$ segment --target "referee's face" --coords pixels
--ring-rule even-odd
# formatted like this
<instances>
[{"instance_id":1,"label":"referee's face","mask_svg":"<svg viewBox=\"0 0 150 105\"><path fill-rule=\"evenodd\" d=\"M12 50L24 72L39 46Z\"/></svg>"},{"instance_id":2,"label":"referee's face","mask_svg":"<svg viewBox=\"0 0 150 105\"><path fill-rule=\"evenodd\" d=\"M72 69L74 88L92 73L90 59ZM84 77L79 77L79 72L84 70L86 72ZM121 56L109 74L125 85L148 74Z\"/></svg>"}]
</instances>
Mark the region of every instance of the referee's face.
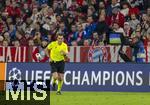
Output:
<instances>
[{"instance_id":1,"label":"referee's face","mask_svg":"<svg viewBox=\"0 0 150 105\"><path fill-rule=\"evenodd\" d=\"M59 36L59 34L57 38L58 44L62 44L63 40L64 42L64 37L63 36Z\"/></svg>"}]
</instances>

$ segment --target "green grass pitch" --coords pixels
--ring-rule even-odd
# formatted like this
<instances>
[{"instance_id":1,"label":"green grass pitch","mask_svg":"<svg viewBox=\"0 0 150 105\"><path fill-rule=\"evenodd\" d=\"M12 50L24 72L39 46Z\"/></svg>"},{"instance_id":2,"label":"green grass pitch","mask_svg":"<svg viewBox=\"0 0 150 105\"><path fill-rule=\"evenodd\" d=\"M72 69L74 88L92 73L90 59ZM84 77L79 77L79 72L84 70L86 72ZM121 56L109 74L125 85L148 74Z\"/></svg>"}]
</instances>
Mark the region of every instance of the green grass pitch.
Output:
<instances>
[{"instance_id":1,"label":"green grass pitch","mask_svg":"<svg viewBox=\"0 0 150 105\"><path fill-rule=\"evenodd\" d=\"M56 95L56 92L51 92L50 99L50 105L150 105L150 93L139 93L131 92L133 93L127 92L61 92L64 94L60 95Z\"/></svg>"}]
</instances>

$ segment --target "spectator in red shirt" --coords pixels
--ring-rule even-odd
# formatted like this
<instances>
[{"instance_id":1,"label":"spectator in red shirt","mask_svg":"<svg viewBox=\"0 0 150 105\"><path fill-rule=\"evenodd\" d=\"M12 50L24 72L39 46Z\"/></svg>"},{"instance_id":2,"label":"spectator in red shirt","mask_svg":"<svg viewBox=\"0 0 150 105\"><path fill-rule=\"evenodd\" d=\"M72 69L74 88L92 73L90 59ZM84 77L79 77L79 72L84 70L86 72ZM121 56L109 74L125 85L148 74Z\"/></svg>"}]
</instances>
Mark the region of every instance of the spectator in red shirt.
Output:
<instances>
[{"instance_id":1,"label":"spectator in red shirt","mask_svg":"<svg viewBox=\"0 0 150 105\"><path fill-rule=\"evenodd\" d=\"M15 11L14 14L15 17L21 17L21 9L19 4L18 3L14 3L16 4L13 4L13 10Z\"/></svg>"},{"instance_id":2,"label":"spectator in red shirt","mask_svg":"<svg viewBox=\"0 0 150 105\"><path fill-rule=\"evenodd\" d=\"M19 7L19 4L15 2L10 3L10 1L8 0L6 1L6 5L5 12L9 14L7 15L15 18L16 17L20 17L21 15L21 11Z\"/></svg>"},{"instance_id":3,"label":"spectator in red shirt","mask_svg":"<svg viewBox=\"0 0 150 105\"><path fill-rule=\"evenodd\" d=\"M77 4L81 6L82 6L83 0L76 0Z\"/></svg>"},{"instance_id":4,"label":"spectator in red shirt","mask_svg":"<svg viewBox=\"0 0 150 105\"><path fill-rule=\"evenodd\" d=\"M21 32L16 31L18 32L16 32L16 37L19 42L21 46L27 46L28 44L28 42Z\"/></svg>"},{"instance_id":5,"label":"spectator in red shirt","mask_svg":"<svg viewBox=\"0 0 150 105\"><path fill-rule=\"evenodd\" d=\"M110 17L108 17L107 22L109 26L112 26L113 23L116 22L118 23L121 28L122 26L123 28L125 19L123 14L121 13L119 8L114 8L112 11L113 15Z\"/></svg>"},{"instance_id":6,"label":"spectator in red shirt","mask_svg":"<svg viewBox=\"0 0 150 105\"><path fill-rule=\"evenodd\" d=\"M140 11L139 12L138 6L137 8L135 4L131 4L131 8L129 10L129 16L131 16L131 14L139 15Z\"/></svg>"},{"instance_id":7,"label":"spectator in red shirt","mask_svg":"<svg viewBox=\"0 0 150 105\"><path fill-rule=\"evenodd\" d=\"M123 27L125 34L126 37L131 37L132 32L133 32L129 24L129 22L125 22L124 25L124 29Z\"/></svg>"},{"instance_id":8,"label":"spectator in red shirt","mask_svg":"<svg viewBox=\"0 0 150 105\"><path fill-rule=\"evenodd\" d=\"M94 32L92 36L92 45L97 46L99 45L101 40L102 40L102 37L100 41L100 37L97 32Z\"/></svg>"},{"instance_id":9,"label":"spectator in red shirt","mask_svg":"<svg viewBox=\"0 0 150 105\"><path fill-rule=\"evenodd\" d=\"M29 32L25 32L25 36L26 44L24 45L28 46L29 40L33 39L32 38L30 33Z\"/></svg>"},{"instance_id":10,"label":"spectator in red shirt","mask_svg":"<svg viewBox=\"0 0 150 105\"><path fill-rule=\"evenodd\" d=\"M5 4L6 3L5 9L5 13L9 15L7 16L12 16L13 12L13 8L12 8L10 0L6 0Z\"/></svg>"}]
</instances>

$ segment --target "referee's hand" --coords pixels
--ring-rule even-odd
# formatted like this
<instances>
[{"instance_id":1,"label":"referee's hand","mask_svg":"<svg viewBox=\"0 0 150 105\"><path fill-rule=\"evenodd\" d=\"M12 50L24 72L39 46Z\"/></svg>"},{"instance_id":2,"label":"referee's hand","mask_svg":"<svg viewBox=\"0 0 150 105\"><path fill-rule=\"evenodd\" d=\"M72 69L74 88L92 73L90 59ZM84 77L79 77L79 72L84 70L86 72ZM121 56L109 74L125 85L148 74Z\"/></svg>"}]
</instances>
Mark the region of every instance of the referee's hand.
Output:
<instances>
[{"instance_id":1,"label":"referee's hand","mask_svg":"<svg viewBox=\"0 0 150 105\"><path fill-rule=\"evenodd\" d=\"M61 55L65 56L66 54L66 52L62 50L60 52Z\"/></svg>"},{"instance_id":2,"label":"referee's hand","mask_svg":"<svg viewBox=\"0 0 150 105\"><path fill-rule=\"evenodd\" d=\"M53 60L51 59L49 59L49 62L53 62Z\"/></svg>"}]
</instances>

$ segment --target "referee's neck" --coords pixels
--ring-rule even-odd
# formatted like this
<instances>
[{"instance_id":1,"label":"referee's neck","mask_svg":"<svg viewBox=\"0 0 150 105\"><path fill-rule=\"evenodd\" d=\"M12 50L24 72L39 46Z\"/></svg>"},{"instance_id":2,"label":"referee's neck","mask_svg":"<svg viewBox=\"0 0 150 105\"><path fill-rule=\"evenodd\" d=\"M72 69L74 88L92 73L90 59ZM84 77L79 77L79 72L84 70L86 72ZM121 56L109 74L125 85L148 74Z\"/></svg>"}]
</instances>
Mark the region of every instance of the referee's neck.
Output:
<instances>
[{"instance_id":1,"label":"referee's neck","mask_svg":"<svg viewBox=\"0 0 150 105\"><path fill-rule=\"evenodd\" d=\"M62 43L63 42L58 42L57 40L58 45L61 45Z\"/></svg>"}]
</instances>

